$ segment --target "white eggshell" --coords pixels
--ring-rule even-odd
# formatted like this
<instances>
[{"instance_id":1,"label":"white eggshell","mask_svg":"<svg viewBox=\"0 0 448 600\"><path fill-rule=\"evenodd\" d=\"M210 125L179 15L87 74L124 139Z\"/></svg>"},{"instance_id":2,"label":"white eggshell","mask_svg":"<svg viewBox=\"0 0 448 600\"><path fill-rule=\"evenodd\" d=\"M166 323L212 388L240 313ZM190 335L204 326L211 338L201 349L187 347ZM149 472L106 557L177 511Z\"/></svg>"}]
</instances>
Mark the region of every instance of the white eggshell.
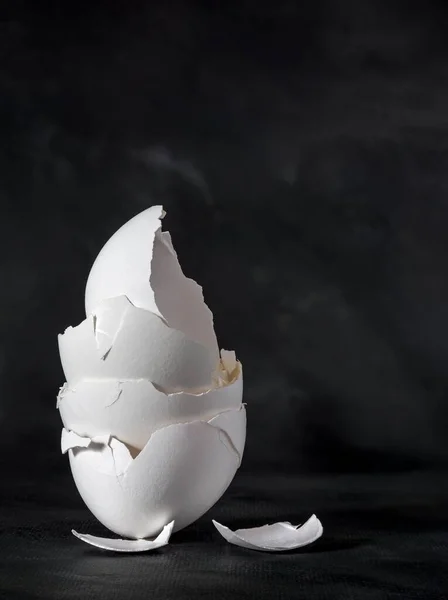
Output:
<instances>
[{"instance_id":1,"label":"white eggshell","mask_svg":"<svg viewBox=\"0 0 448 600\"><path fill-rule=\"evenodd\" d=\"M313 543L322 536L323 532L322 524L316 515L312 515L308 521L302 525L295 526L288 522L280 522L247 529L241 529L234 531L223 525L213 520L214 525L221 535L230 543L245 548L254 550L275 552L293 550Z\"/></svg>"},{"instance_id":2,"label":"white eggshell","mask_svg":"<svg viewBox=\"0 0 448 600\"><path fill-rule=\"evenodd\" d=\"M217 366L216 357L203 346L189 339L182 333L167 326L159 317L148 311L134 307L124 295L103 301L88 318L75 328L70 327L58 337L61 362L68 385L72 387L81 379L147 379L165 391L203 391L211 388L212 374Z\"/></svg>"},{"instance_id":3,"label":"white eggshell","mask_svg":"<svg viewBox=\"0 0 448 600\"><path fill-rule=\"evenodd\" d=\"M149 380L81 380L72 388L64 387L59 397L58 405L63 423L65 428L90 438L101 435L110 435L140 451L155 431L170 424L191 422L197 420L207 421L218 414L241 406L243 391L243 380L241 372L239 378L231 384L197 395L180 392L175 394L167 395L155 388Z\"/></svg>"},{"instance_id":4,"label":"white eggshell","mask_svg":"<svg viewBox=\"0 0 448 600\"><path fill-rule=\"evenodd\" d=\"M101 549L119 552L127 553L146 552L158 549L168 544L174 524L173 521L163 528L162 532L153 540L140 539L134 540L115 539L93 536L89 534L83 534L72 530L73 535L88 544Z\"/></svg>"},{"instance_id":5,"label":"white eggshell","mask_svg":"<svg viewBox=\"0 0 448 600\"><path fill-rule=\"evenodd\" d=\"M233 440L235 431L245 426L245 408L234 411L235 419L227 419L221 424L229 429L224 430L209 423L198 421L192 423L171 425L156 431L136 458L132 459L126 446L114 438L108 443L92 441L86 449L82 438L77 442L72 440L69 455L72 473L79 492L87 506L99 521L112 531L125 537L137 539L151 537L158 534L166 524L175 520L174 531L182 529L200 517L220 498L231 482L240 463L241 457L235 449L239 442Z\"/></svg>"},{"instance_id":6,"label":"white eggshell","mask_svg":"<svg viewBox=\"0 0 448 600\"><path fill-rule=\"evenodd\" d=\"M202 288L194 281L186 277L183 273L174 250L169 233L161 231L161 223L164 213L162 206L154 206L137 215L121 227L108 241L100 252L91 269L86 287L85 302L87 317L91 314L104 299L126 295L135 306L149 311L162 317L169 326L182 332L191 339L208 347L217 360L219 354L212 314L204 302Z\"/></svg>"}]
</instances>

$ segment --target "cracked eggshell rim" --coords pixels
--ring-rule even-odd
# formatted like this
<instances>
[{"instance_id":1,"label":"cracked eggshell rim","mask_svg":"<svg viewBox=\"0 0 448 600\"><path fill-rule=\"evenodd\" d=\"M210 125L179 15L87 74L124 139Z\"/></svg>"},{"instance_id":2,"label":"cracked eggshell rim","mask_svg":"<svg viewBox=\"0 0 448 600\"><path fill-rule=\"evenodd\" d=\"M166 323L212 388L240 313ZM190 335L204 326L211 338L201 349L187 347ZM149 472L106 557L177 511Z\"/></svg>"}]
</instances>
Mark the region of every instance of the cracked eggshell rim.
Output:
<instances>
[{"instance_id":1,"label":"cracked eggshell rim","mask_svg":"<svg viewBox=\"0 0 448 600\"><path fill-rule=\"evenodd\" d=\"M231 384L197 395L182 393L167 395L156 389L149 380L81 380L73 388L67 387L63 388L58 399L58 406L64 427L75 432L81 436L92 437L103 435L111 435L138 450L143 448L154 431L171 424L191 422L197 420L207 421L221 412L239 408L242 402L243 390L243 379L241 372L239 378Z\"/></svg>"},{"instance_id":2,"label":"cracked eggshell rim","mask_svg":"<svg viewBox=\"0 0 448 600\"><path fill-rule=\"evenodd\" d=\"M163 318L169 326L182 332L191 339L205 346L219 359L219 351L213 324L213 315L205 303L201 287L193 280L184 275L171 241L170 233L162 231L162 220L165 214L162 206L153 206L138 214L119 228L106 243L98 255L91 269L86 286L85 298L86 316L90 315L104 299L125 295L137 307L145 309Z\"/></svg>"},{"instance_id":3,"label":"cracked eggshell rim","mask_svg":"<svg viewBox=\"0 0 448 600\"><path fill-rule=\"evenodd\" d=\"M204 391L211 388L212 374L217 367L215 356L205 347L189 339L181 332L167 326L159 317L148 311L134 307L125 296L104 300L91 315L75 328L70 327L58 337L61 362L68 385L71 387L83 379L146 379L167 392L184 391Z\"/></svg>"},{"instance_id":4,"label":"cracked eggshell rim","mask_svg":"<svg viewBox=\"0 0 448 600\"><path fill-rule=\"evenodd\" d=\"M79 437L63 429L63 437L71 434L68 442L63 440L63 449L68 451L73 476L79 492L87 506L100 522L118 535L135 539L156 536L168 522L175 521L175 531L185 527L199 518L217 502L232 481L241 460L241 430L245 429L246 415L243 407L220 419L217 415L212 423L197 421L191 423L171 425L156 431L138 456L133 460L126 446L114 438L103 438L97 441Z\"/></svg>"}]
</instances>

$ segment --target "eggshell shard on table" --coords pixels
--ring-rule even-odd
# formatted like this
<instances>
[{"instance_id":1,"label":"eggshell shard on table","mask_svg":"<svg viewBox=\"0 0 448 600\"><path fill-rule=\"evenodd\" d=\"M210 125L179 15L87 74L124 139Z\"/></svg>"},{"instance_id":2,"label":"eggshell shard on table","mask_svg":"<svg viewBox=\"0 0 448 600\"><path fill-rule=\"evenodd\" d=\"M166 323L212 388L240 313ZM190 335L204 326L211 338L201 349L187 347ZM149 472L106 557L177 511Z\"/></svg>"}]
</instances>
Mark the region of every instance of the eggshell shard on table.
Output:
<instances>
[{"instance_id":1,"label":"eggshell shard on table","mask_svg":"<svg viewBox=\"0 0 448 600\"><path fill-rule=\"evenodd\" d=\"M124 295L103 301L88 318L75 328L70 327L58 337L61 362L68 385L72 386L82 379L146 379L165 391L207 391L212 385L213 374L219 366L216 357L206 347L189 339L180 331L170 328L159 317L148 311L134 307Z\"/></svg>"},{"instance_id":2,"label":"eggshell shard on table","mask_svg":"<svg viewBox=\"0 0 448 600\"><path fill-rule=\"evenodd\" d=\"M269 551L276 552L292 550L311 544L321 537L323 533L323 527L316 515L312 515L302 526L295 526L288 522L280 522L270 525L233 531L227 527L213 520L213 523L220 534L230 543L244 548L262 551Z\"/></svg>"},{"instance_id":3,"label":"eggshell shard on table","mask_svg":"<svg viewBox=\"0 0 448 600\"><path fill-rule=\"evenodd\" d=\"M168 232L161 231L164 212L162 206L153 206L137 215L126 223L109 239L100 252L91 269L86 287L85 302L87 316L93 313L104 299L125 295L133 305L151 312L164 319L168 326L182 332L189 338L207 347L217 361L219 357L218 346L213 326L213 315L205 303L201 287L193 280L185 277L179 263Z\"/></svg>"},{"instance_id":4,"label":"eggshell shard on table","mask_svg":"<svg viewBox=\"0 0 448 600\"><path fill-rule=\"evenodd\" d=\"M145 552L160 548L168 544L172 531L175 522L173 521L165 526L159 535L153 540L137 539L139 540L128 540L107 538L94 536L87 534L82 534L72 530L73 535L88 544L101 549L127 553Z\"/></svg>"},{"instance_id":5,"label":"eggshell shard on table","mask_svg":"<svg viewBox=\"0 0 448 600\"><path fill-rule=\"evenodd\" d=\"M216 416L214 423L199 421L170 425L154 432L141 452L133 459L126 445L112 437L108 442L85 438L64 430L63 438L70 434L70 443L64 446L68 452L73 476L79 492L87 506L100 522L119 535L135 539L147 538L158 534L166 523L175 520L174 531L181 529L197 519L213 506L230 484L240 463L244 445L240 432L245 426L245 408L241 407L220 420Z\"/></svg>"},{"instance_id":6,"label":"eggshell shard on table","mask_svg":"<svg viewBox=\"0 0 448 600\"><path fill-rule=\"evenodd\" d=\"M106 434L115 437L136 449L141 450L155 431L170 424L191 422L197 420L207 421L222 412L240 408L243 394L243 378L239 370L237 379L225 386L214 388L199 394L180 392L168 395L159 390L148 380L93 380L85 379L78 382L73 388L67 387L62 391L58 403L60 413L65 428L77 432L80 436L93 437Z\"/></svg>"}]
</instances>

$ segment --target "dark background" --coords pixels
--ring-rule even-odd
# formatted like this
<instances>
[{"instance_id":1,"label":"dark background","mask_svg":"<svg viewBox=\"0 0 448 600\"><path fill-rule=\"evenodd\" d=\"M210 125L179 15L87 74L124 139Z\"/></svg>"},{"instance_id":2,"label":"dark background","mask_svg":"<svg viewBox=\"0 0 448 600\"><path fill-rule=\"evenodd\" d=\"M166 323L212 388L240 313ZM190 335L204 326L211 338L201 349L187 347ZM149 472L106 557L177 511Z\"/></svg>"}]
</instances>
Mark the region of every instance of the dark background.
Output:
<instances>
[{"instance_id":1,"label":"dark background","mask_svg":"<svg viewBox=\"0 0 448 600\"><path fill-rule=\"evenodd\" d=\"M442 569L447 547L448 372L448 9L443 2L338 1L142 2L25 2L3 0L0 9L0 460L2 480L4 569L0 565L0 592L7 598L108 598L99 581L115 573L109 597L132 597L123 581L131 571L148 578L152 559L161 578L147 589L144 578L133 589L136 595L161 588L159 598L201 597L288 598L448 598L448 580ZM105 241L129 218L154 203L162 203L167 211L164 227L170 230L185 272L203 285L222 347L235 349L243 364L249 425L245 460L234 485L217 508L232 527L280 519L301 520L315 510L330 529L326 541L305 555L272 558L219 545L207 518L190 528L173 554L124 559L96 554L69 536L71 526L95 532L96 524L78 497L59 448L61 422L55 408L57 389L64 382L57 349L57 334L84 319L84 287L91 264ZM215 572L211 579L168 579L172 560L190 575L189 557L196 556L203 571Z\"/></svg>"}]
</instances>

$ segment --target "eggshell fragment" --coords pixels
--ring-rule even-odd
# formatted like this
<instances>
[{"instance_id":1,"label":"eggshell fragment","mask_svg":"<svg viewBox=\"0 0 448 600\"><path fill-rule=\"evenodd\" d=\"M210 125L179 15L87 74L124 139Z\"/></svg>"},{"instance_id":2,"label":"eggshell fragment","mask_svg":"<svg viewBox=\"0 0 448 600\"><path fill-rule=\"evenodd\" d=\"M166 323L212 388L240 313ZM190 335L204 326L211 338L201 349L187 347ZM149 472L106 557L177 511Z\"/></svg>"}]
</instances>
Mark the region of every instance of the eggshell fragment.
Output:
<instances>
[{"instance_id":1,"label":"eggshell fragment","mask_svg":"<svg viewBox=\"0 0 448 600\"><path fill-rule=\"evenodd\" d=\"M81 380L73 388L67 387L62 390L57 404L65 428L77 432L80 436L93 437L103 435L110 435L140 451L155 431L170 424L191 422L197 420L207 421L222 412L240 408L243 394L243 380L240 372L239 377L231 384L196 395L181 392L169 395L159 391L149 380Z\"/></svg>"},{"instance_id":2,"label":"eggshell fragment","mask_svg":"<svg viewBox=\"0 0 448 600\"><path fill-rule=\"evenodd\" d=\"M124 295L103 301L88 318L75 328L70 327L58 337L61 362L68 384L71 388L81 379L147 379L165 391L206 391L212 386L212 375L218 364L214 355L202 345L190 340L182 333L167 326L159 317L148 311L134 307Z\"/></svg>"},{"instance_id":3,"label":"eggshell fragment","mask_svg":"<svg viewBox=\"0 0 448 600\"><path fill-rule=\"evenodd\" d=\"M241 460L241 429L245 424L245 410L242 406L231 418L227 415L213 424L201 421L167 426L154 432L141 452L131 461L128 448L114 437L107 443L99 443L94 439L86 446L85 437L78 440L72 436L69 457L73 476L79 492L89 509L107 528L122 536L137 539L151 537L159 533L166 523L175 520L174 531L181 529L202 516L222 495L232 480ZM119 449L121 454L120 465L115 466L115 456Z\"/></svg>"},{"instance_id":4,"label":"eggshell fragment","mask_svg":"<svg viewBox=\"0 0 448 600\"><path fill-rule=\"evenodd\" d=\"M168 544L172 531L175 522L173 521L165 526L159 535L153 540L147 540L143 539L133 540L113 539L94 536L87 534L82 534L72 530L73 535L86 543L101 549L129 553L144 552L157 549Z\"/></svg>"},{"instance_id":5,"label":"eggshell fragment","mask_svg":"<svg viewBox=\"0 0 448 600\"><path fill-rule=\"evenodd\" d=\"M135 306L149 311L163 318L169 326L182 332L191 339L208 347L217 360L219 353L216 337L213 326L213 315L204 302L202 288L193 280L185 277L179 263L168 232L161 232L161 220L165 214L161 206L154 206L137 215L121 227L108 241L100 252L91 269L86 287L85 301L87 317L91 314L104 299L126 295Z\"/></svg>"},{"instance_id":6,"label":"eggshell fragment","mask_svg":"<svg viewBox=\"0 0 448 600\"><path fill-rule=\"evenodd\" d=\"M280 522L270 525L233 531L227 527L213 520L213 523L221 535L230 543L244 548L262 551L286 551L296 549L311 544L321 537L323 533L323 528L319 519L313 514L308 521L300 526L295 526L288 522Z\"/></svg>"}]
</instances>

